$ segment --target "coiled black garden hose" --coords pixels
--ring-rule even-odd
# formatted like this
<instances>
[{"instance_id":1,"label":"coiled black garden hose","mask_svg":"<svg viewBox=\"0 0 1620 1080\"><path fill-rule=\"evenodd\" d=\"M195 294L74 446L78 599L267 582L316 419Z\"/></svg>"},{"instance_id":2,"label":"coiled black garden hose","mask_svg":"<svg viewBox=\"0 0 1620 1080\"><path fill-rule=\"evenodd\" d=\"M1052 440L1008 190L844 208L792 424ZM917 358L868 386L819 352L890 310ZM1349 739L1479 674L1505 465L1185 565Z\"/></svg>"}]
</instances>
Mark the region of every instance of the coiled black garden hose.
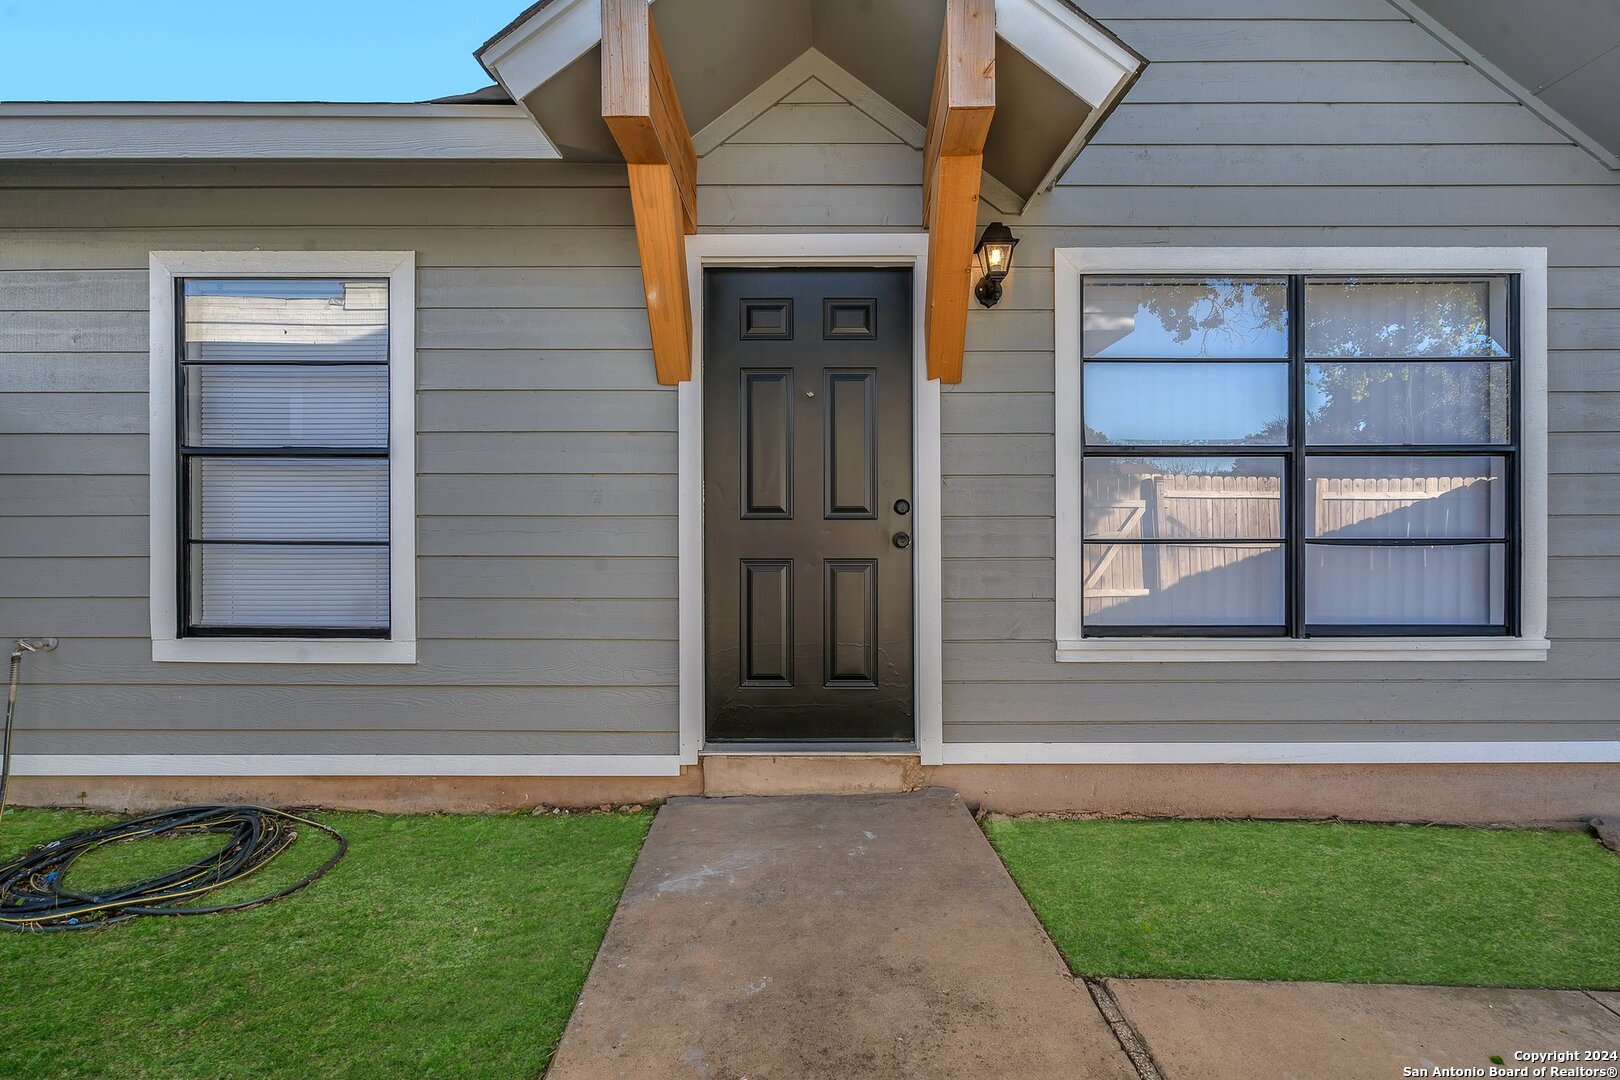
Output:
<instances>
[{"instance_id":1,"label":"coiled black garden hose","mask_svg":"<svg viewBox=\"0 0 1620 1080\"><path fill-rule=\"evenodd\" d=\"M0 867L0 929L12 931L64 931L109 926L144 915L185 915L238 911L274 901L302 889L334 867L347 851L346 839L335 830L319 822L281 810L244 806L199 806L161 812L87 830L46 843ZM110 844L168 835L228 834L230 839L220 851L162 875L102 893L85 893L68 887L65 880L76 859ZM337 849L320 867L284 888L268 894L229 904L193 906L194 901L213 891L246 878L288 848L297 838L300 824L325 833L336 841Z\"/></svg>"}]
</instances>

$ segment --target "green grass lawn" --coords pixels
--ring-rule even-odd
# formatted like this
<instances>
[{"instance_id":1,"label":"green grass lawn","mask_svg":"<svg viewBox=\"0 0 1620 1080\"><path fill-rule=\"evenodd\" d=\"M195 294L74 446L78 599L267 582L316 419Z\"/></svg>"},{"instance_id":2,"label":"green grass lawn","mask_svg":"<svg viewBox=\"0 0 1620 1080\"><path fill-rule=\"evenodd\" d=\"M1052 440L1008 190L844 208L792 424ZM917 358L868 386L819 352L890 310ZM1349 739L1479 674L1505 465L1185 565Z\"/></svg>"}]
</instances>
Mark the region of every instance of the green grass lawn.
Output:
<instances>
[{"instance_id":1,"label":"green grass lawn","mask_svg":"<svg viewBox=\"0 0 1620 1080\"><path fill-rule=\"evenodd\" d=\"M87 1078L206 1080L246 1078L535 1078L558 1041L653 815L646 812L555 816L391 816L345 813L317 815L348 838L350 852L326 877L287 899L242 913L148 919L88 932L0 935L0 1076L12 1080ZM191 838L134 843L86 857L69 879L84 884L134 880L208 852L219 839ZM73 812L11 809L0 823L0 860L49 839L110 819ZM332 841L309 831L265 872L258 885L295 879L330 855Z\"/></svg>"},{"instance_id":2,"label":"green grass lawn","mask_svg":"<svg viewBox=\"0 0 1620 1080\"><path fill-rule=\"evenodd\" d=\"M1183 977L1603 988L1620 988L1620 860L1585 833L1310 823L1187 821L1070 821L991 818L984 823L988 836L1075 972L1085 975Z\"/></svg>"}]
</instances>

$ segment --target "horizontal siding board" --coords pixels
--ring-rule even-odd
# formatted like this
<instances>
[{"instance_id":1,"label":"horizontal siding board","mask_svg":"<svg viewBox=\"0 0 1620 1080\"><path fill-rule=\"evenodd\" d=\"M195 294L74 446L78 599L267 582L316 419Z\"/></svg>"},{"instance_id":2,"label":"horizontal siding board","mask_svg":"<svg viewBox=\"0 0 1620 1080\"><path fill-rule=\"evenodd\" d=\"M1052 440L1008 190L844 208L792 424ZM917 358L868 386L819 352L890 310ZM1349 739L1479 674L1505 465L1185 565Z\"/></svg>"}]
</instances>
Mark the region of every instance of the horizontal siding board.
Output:
<instances>
[{"instance_id":1,"label":"horizontal siding board","mask_svg":"<svg viewBox=\"0 0 1620 1080\"><path fill-rule=\"evenodd\" d=\"M594 639L674 641L678 639L677 604L669 600L547 600L525 599L478 600L427 600L421 601L419 625L424 637L461 640L509 640Z\"/></svg>"},{"instance_id":2,"label":"horizontal siding board","mask_svg":"<svg viewBox=\"0 0 1620 1080\"><path fill-rule=\"evenodd\" d=\"M676 513L676 476L643 475L506 475L472 474L453 476L431 475L418 478L418 514L442 516L593 516L607 518L624 515L670 516Z\"/></svg>"},{"instance_id":3,"label":"horizontal siding board","mask_svg":"<svg viewBox=\"0 0 1620 1080\"><path fill-rule=\"evenodd\" d=\"M715 227L887 227L911 229L921 228L921 191L918 185L814 187L795 188L792 200L784 200L778 187L732 185L699 187L699 225Z\"/></svg>"},{"instance_id":4,"label":"horizontal siding board","mask_svg":"<svg viewBox=\"0 0 1620 1080\"><path fill-rule=\"evenodd\" d=\"M425 557L418 560L419 593L423 598L444 599L481 598L501 599L542 598L575 599L676 599L677 572L675 558L457 557Z\"/></svg>"},{"instance_id":5,"label":"horizontal siding board","mask_svg":"<svg viewBox=\"0 0 1620 1080\"><path fill-rule=\"evenodd\" d=\"M1245 683L1256 685L1278 682L1313 683L1324 681L1376 681L1390 678L1390 664L1349 662L1269 664L1216 663L1132 664L1075 663L1057 662L1052 642L952 641L944 649L944 670L949 681L965 684L1041 682L1086 685L1098 683ZM1609 641L1560 642L1544 664L1526 665L1537 683L1566 679L1608 679L1620 657L1620 643ZM1483 681L1510 683L1521 681L1520 666L1491 661L1471 662L1450 661L1431 663L1402 663L1398 681L1432 682Z\"/></svg>"},{"instance_id":6,"label":"horizontal siding board","mask_svg":"<svg viewBox=\"0 0 1620 1080\"><path fill-rule=\"evenodd\" d=\"M1549 530L1549 550L1552 555L1579 556L1620 555L1620 516L1583 515L1555 517L1551 520Z\"/></svg>"},{"instance_id":7,"label":"horizontal siding board","mask_svg":"<svg viewBox=\"0 0 1620 1080\"><path fill-rule=\"evenodd\" d=\"M1288 726L1301 723L1361 725L1371 718L1385 717L1411 722L1426 721L1449 738L1467 738L1459 727L1473 723L1524 724L1528 712L1539 707L1545 718L1607 726L1610 739L1615 733L1612 685L1604 681L1568 681L1558 684L1529 684L1510 694L1501 683L1463 680L1416 682L1343 678L1259 684L1233 673L1231 682L1093 683L1083 687L1051 682L946 684L946 715L948 723L1011 716L1024 723L1125 722L1178 724L1267 723ZM1586 731L1587 738L1603 738L1601 730ZM1274 732L1273 740L1289 737ZM1488 727L1478 734L1490 738Z\"/></svg>"},{"instance_id":8,"label":"horizontal siding board","mask_svg":"<svg viewBox=\"0 0 1620 1080\"><path fill-rule=\"evenodd\" d=\"M942 506L944 516L983 517L1015 516L1020 517L1050 516L1054 511L1054 481L1049 477L999 476L947 476L943 479Z\"/></svg>"},{"instance_id":9,"label":"horizontal siding board","mask_svg":"<svg viewBox=\"0 0 1620 1080\"><path fill-rule=\"evenodd\" d=\"M1340 20L1325 24L1284 19L1128 19L1110 19L1106 26L1150 62L1227 60L1242 61L1289 60L1445 61L1457 58L1445 46L1409 21Z\"/></svg>"},{"instance_id":10,"label":"horizontal siding board","mask_svg":"<svg viewBox=\"0 0 1620 1080\"><path fill-rule=\"evenodd\" d=\"M644 307L621 309L501 309L497 310L427 309L419 314L419 342L422 348L465 349L553 349L576 348L636 349L650 348L650 336Z\"/></svg>"},{"instance_id":11,"label":"horizontal siding board","mask_svg":"<svg viewBox=\"0 0 1620 1080\"><path fill-rule=\"evenodd\" d=\"M40 664L30 678L30 687L46 685L265 686L558 687L588 687L602 682L606 672L618 686L674 688L677 680L678 649L673 641L604 641L583 639L536 641L425 641L420 644L418 664L405 666L341 665L172 664L152 662L150 643L134 638L78 638L51 658L49 669Z\"/></svg>"},{"instance_id":12,"label":"horizontal siding board","mask_svg":"<svg viewBox=\"0 0 1620 1080\"><path fill-rule=\"evenodd\" d=\"M986 435L953 433L943 436L941 452L944 472L954 475L1052 475L1054 454L1053 437L1048 434L1000 434Z\"/></svg>"},{"instance_id":13,"label":"horizontal siding board","mask_svg":"<svg viewBox=\"0 0 1620 1080\"><path fill-rule=\"evenodd\" d=\"M10 514L38 516L89 517L108 515L146 514L148 506L148 482L145 476L120 476L102 475L88 476L54 475L11 476L0 474L0 505Z\"/></svg>"},{"instance_id":14,"label":"horizontal siding board","mask_svg":"<svg viewBox=\"0 0 1620 1080\"><path fill-rule=\"evenodd\" d=\"M12 311L0 309L0 353L25 352L129 352L145 350L149 341L149 321L146 311Z\"/></svg>"},{"instance_id":15,"label":"horizontal siding board","mask_svg":"<svg viewBox=\"0 0 1620 1080\"><path fill-rule=\"evenodd\" d=\"M1568 144L1568 140L1518 103L1458 103L1439 105L1411 102L1250 104L1129 104L1129 98L1097 132L1096 145L1136 145L1389 144Z\"/></svg>"},{"instance_id":16,"label":"horizontal siding board","mask_svg":"<svg viewBox=\"0 0 1620 1080\"><path fill-rule=\"evenodd\" d=\"M8 161L0 176L0 188L105 187L121 188L222 188L283 189L352 187L357 189L502 187L536 189L585 186L626 187L627 182L622 164L551 161L389 161L367 160L325 161L258 160L248 166L241 162L200 160L169 162L106 161L34 161Z\"/></svg>"},{"instance_id":17,"label":"horizontal siding board","mask_svg":"<svg viewBox=\"0 0 1620 1080\"><path fill-rule=\"evenodd\" d=\"M70 271L0 271L0 307L13 311L125 311L146 310L148 286L147 275L138 271L102 270L74 270Z\"/></svg>"},{"instance_id":18,"label":"horizontal siding board","mask_svg":"<svg viewBox=\"0 0 1620 1080\"><path fill-rule=\"evenodd\" d=\"M546 350L501 348L497 349L432 349L419 351L418 385L421 390L645 390L658 388L650 350L588 349L566 349Z\"/></svg>"},{"instance_id":19,"label":"horizontal siding board","mask_svg":"<svg viewBox=\"0 0 1620 1080\"><path fill-rule=\"evenodd\" d=\"M1054 641L1055 609L1052 600L1004 601L947 600L943 604L944 641L989 640Z\"/></svg>"},{"instance_id":20,"label":"horizontal siding board","mask_svg":"<svg viewBox=\"0 0 1620 1080\"><path fill-rule=\"evenodd\" d=\"M149 594L146 558L47 558L0 557L0 580L6 581L6 593L11 597L112 598L144 598Z\"/></svg>"},{"instance_id":21,"label":"horizontal siding board","mask_svg":"<svg viewBox=\"0 0 1620 1080\"><path fill-rule=\"evenodd\" d=\"M1270 61L1195 60L1150 63L1125 100L1134 103L1166 103L1431 102L1511 102L1512 98L1464 62L1454 57L1446 60L1396 62L1380 59L1365 61L1278 60Z\"/></svg>"},{"instance_id":22,"label":"horizontal siding board","mask_svg":"<svg viewBox=\"0 0 1620 1080\"><path fill-rule=\"evenodd\" d=\"M942 571L943 596L952 600L1031 600L1048 599L1054 596L1054 561L1049 557L1036 558L948 558L943 560Z\"/></svg>"},{"instance_id":23,"label":"horizontal siding board","mask_svg":"<svg viewBox=\"0 0 1620 1080\"><path fill-rule=\"evenodd\" d=\"M662 390L609 392L563 391L508 391L496 393L448 391L423 392L419 396L418 430L425 432L665 432L676 430L676 396L673 388Z\"/></svg>"},{"instance_id":24,"label":"horizontal siding board","mask_svg":"<svg viewBox=\"0 0 1620 1080\"><path fill-rule=\"evenodd\" d=\"M116 228L128 226L221 227L259 226L410 227L477 226L613 226L634 225L627 188L583 186L550 188L543 192L504 188L427 189L263 188L123 189L113 201L93 189L10 189L0 201L0 228Z\"/></svg>"},{"instance_id":25,"label":"horizontal siding board","mask_svg":"<svg viewBox=\"0 0 1620 1080\"><path fill-rule=\"evenodd\" d=\"M708 186L773 184L786 187L864 185L919 185L922 166L921 151L896 141L881 144L835 143L785 145L725 143L699 160L698 184Z\"/></svg>"},{"instance_id":26,"label":"horizontal siding board","mask_svg":"<svg viewBox=\"0 0 1620 1080\"><path fill-rule=\"evenodd\" d=\"M942 523L941 549L944 559L966 561L981 558L1051 558L1054 551L1054 521L1050 518L1002 518L949 518Z\"/></svg>"},{"instance_id":27,"label":"horizontal siding board","mask_svg":"<svg viewBox=\"0 0 1620 1080\"><path fill-rule=\"evenodd\" d=\"M1229 186L1325 187L1330 186L1392 187L1409 185L1469 187L1493 185L1613 185L1613 173L1579 147L1547 144L1523 145L1459 144L1427 145L1151 145L1099 144L1088 147L1063 177L1064 186L1216 187Z\"/></svg>"},{"instance_id":28,"label":"horizontal siding board","mask_svg":"<svg viewBox=\"0 0 1620 1080\"><path fill-rule=\"evenodd\" d=\"M415 250L419 269L436 266L635 266L637 257L633 224L600 228L577 225L542 227L479 226L416 228L353 225L220 227L140 225L117 229L74 227L47 228L38 222L25 226L0 226L0 269L147 269L150 250Z\"/></svg>"},{"instance_id":29,"label":"horizontal siding board","mask_svg":"<svg viewBox=\"0 0 1620 1080\"><path fill-rule=\"evenodd\" d=\"M1595 349L1591 350L1562 350L1551 353L1549 357L1549 388L1554 391L1597 391L1620 392L1620 363L1616 363L1614 353L1606 350Z\"/></svg>"},{"instance_id":30,"label":"horizontal siding board","mask_svg":"<svg viewBox=\"0 0 1620 1080\"><path fill-rule=\"evenodd\" d=\"M1548 505L1551 514L1576 516L1620 514L1620 474L1596 474L1592 475L1552 475L1549 481Z\"/></svg>"},{"instance_id":31,"label":"horizontal siding board","mask_svg":"<svg viewBox=\"0 0 1620 1080\"><path fill-rule=\"evenodd\" d=\"M1548 394L1548 418L1549 430L1554 433L1609 433L1620 431L1620 392L1556 392Z\"/></svg>"},{"instance_id":32,"label":"horizontal siding board","mask_svg":"<svg viewBox=\"0 0 1620 1080\"><path fill-rule=\"evenodd\" d=\"M1585 185L1537 187L1533 198L1521 186L1494 186L1403 188L1364 186L1306 187L1208 187L1204 188L1067 186L1057 188L1029 213L1038 221L1074 220L1084 215L1099 216L1123 224L1158 225L1375 225L1389 220L1392 205L1400 204L1402 215L1434 224L1477 225L1578 223L1599 226L1620 225L1620 203L1611 187Z\"/></svg>"},{"instance_id":33,"label":"horizontal siding board","mask_svg":"<svg viewBox=\"0 0 1620 1080\"><path fill-rule=\"evenodd\" d=\"M1089 744L1119 742L1162 743L1166 742L1241 743L1311 742L1356 743L1446 742L1499 741L1504 735L1504 723L1461 720L1423 723L1404 719L1371 721L1316 720L1304 715L1271 722L1248 723L1241 720L1217 720L1191 725L1179 722L1123 721L1082 711L1060 720L987 721L975 716L959 716L952 710L953 699L949 687L946 692L946 742L1049 742ZM1546 720L1513 722L1509 728L1516 739L1556 741L1611 741L1612 726L1560 715ZM1368 756L1375 761L1387 758L1377 747L1369 747ZM1027 695L1021 690L1008 697L1021 703Z\"/></svg>"},{"instance_id":34,"label":"horizontal siding board","mask_svg":"<svg viewBox=\"0 0 1620 1080\"><path fill-rule=\"evenodd\" d=\"M999 434L1048 433L1054 429L1054 396L1050 393L954 393L943 396L941 408L943 430L956 434Z\"/></svg>"},{"instance_id":35,"label":"horizontal siding board","mask_svg":"<svg viewBox=\"0 0 1620 1080\"><path fill-rule=\"evenodd\" d=\"M114 730L29 730L27 737L29 754L110 755L178 754L218 756L227 760L246 754L279 755L309 753L332 755L428 755L445 759L445 772L454 774L456 756L604 755L603 774L610 775L617 771L605 755L660 755L678 752L676 731L587 732L579 731L493 731L451 728L440 730L331 730L318 726L296 729L218 730L174 729L144 723L138 728ZM321 694L305 691L306 696L319 701Z\"/></svg>"},{"instance_id":36,"label":"horizontal siding board","mask_svg":"<svg viewBox=\"0 0 1620 1080\"><path fill-rule=\"evenodd\" d=\"M6 393L123 392L146 392L148 385L149 359L145 352L0 352L0 382Z\"/></svg>"},{"instance_id":37,"label":"horizontal siding board","mask_svg":"<svg viewBox=\"0 0 1620 1080\"><path fill-rule=\"evenodd\" d=\"M144 433L148 425L147 395L143 393L106 393L84 394L34 393L13 394L0 392L0 431L19 434L32 433Z\"/></svg>"},{"instance_id":38,"label":"horizontal siding board","mask_svg":"<svg viewBox=\"0 0 1620 1080\"><path fill-rule=\"evenodd\" d=\"M0 514L0 551L11 557L141 557L147 554L149 546L149 522L146 516L101 517L91 522L82 518L21 516Z\"/></svg>"},{"instance_id":39,"label":"horizontal siding board","mask_svg":"<svg viewBox=\"0 0 1620 1080\"><path fill-rule=\"evenodd\" d=\"M418 302L420 308L510 309L599 308L635 308L645 303L639 267L632 264L620 267L542 267L426 268L418 274Z\"/></svg>"},{"instance_id":40,"label":"horizontal siding board","mask_svg":"<svg viewBox=\"0 0 1620 1080\"><path fill-rule=\"evenodd\" d=\"M143 434L8 434L0 434L0 474L20 475L50 473L83 475L146 474L148 469L148 437Z\"/></svg>"},{"instance_id":41,"label":"horizontal siding board","mask_svg":"<svg viewBox=\"0 0 1620 1080\"><path fill-rule=\"evenodd\" d=\"M522 516L496 517L447 516L418 518L418 549L423 556L674 556L677 550L677 519L673 517L619 517L606 528L600 519L584 517Z\"/></svg>"},{"instance_id":42,"label":"horizontal siding board","mask_svg":"<svg viewBox=\"0 0 1620 1080\"><path fill-rule=\"evenodd\" d=\"M424 433L418 441L418 472L424 474L505 473L673 473L677 467L676 438L674 432L603 432L551 430L533 431Z\"/></svg>"},{"instance_id":43,"label":"horizontal siding board","mask_svg":"<svg viewBox=\"0 0 1620 1080\"><path fill-rule=\"evenodd\" d=\"M1271 19L1287 21L1306 20L1327 20L1337 22L1355 19L1385 21L1401 16L1384 0L1196 0L1087 0L1085 7L1088 15L1108 26L1119 20L1162 19L1196 23L1201 20Z\"/></svg>"}]
</instances>

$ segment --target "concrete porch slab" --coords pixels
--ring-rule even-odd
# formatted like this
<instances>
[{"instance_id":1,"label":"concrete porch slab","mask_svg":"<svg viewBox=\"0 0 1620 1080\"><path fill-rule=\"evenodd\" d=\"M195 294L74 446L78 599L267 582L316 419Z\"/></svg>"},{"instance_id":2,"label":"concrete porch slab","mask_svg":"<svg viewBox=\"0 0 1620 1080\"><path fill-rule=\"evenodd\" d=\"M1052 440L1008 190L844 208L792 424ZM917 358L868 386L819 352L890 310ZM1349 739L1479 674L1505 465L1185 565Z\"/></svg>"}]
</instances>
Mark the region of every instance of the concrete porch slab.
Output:
<instances>
[{"instance_id":1,"label":"concrete porch slab","mask_svg":"<svg viewBox=\"0 0 1620 1080\"><path fill-rule=\"evenodd\" d=\"M1384 1080L1405 1075L1404 1068L1491 1068L1490 1056L1499 1055L1506 1066L1524 1066L1512 1056L1517 1051L1620 1050L1620 1018L1587 992L1412 986L1162 980L1108 980L1107 985L1167 1080ZM1613 1062L1566 1062L1607 1069Z\"/></svg>"},{"instance_id":2,"label":"concrete porch slab","mask_svg":"<svg viewBox=\"0 0 1620 1080\"><path fill-rule=\"evenodd\" d=\"M816 1076L855 1078L1135 1080L1136 1075L1082 983L1075 981L957 796L935 789L910 794L673 800L659 812L550 1070L549 1080L693 1078L700 1080L780 1080Z\"/></svg>"}]
</instances>

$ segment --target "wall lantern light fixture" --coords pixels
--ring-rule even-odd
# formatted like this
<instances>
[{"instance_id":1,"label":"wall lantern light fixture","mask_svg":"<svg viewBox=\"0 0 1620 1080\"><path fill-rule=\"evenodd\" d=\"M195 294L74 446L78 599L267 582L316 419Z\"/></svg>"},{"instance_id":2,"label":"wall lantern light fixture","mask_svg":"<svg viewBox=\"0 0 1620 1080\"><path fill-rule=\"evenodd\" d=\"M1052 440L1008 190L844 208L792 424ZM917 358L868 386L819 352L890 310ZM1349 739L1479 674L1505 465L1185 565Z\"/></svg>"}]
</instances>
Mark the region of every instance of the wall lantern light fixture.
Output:
<instances>
[{"instance_id":1,"label":"wall lantern light fixture","mask_svg":"<svg viewBox=\"0 0 1620 1080\"><path fill-rule=\"evenodd\" d=\"M974 290L976 298L986 308L994 307L1003 296L1002 282L1010 270L1014 249L1019 242L1008 227L998 221L987 224L974 251L983 273Z\"/></svg>"}]
</instances>

